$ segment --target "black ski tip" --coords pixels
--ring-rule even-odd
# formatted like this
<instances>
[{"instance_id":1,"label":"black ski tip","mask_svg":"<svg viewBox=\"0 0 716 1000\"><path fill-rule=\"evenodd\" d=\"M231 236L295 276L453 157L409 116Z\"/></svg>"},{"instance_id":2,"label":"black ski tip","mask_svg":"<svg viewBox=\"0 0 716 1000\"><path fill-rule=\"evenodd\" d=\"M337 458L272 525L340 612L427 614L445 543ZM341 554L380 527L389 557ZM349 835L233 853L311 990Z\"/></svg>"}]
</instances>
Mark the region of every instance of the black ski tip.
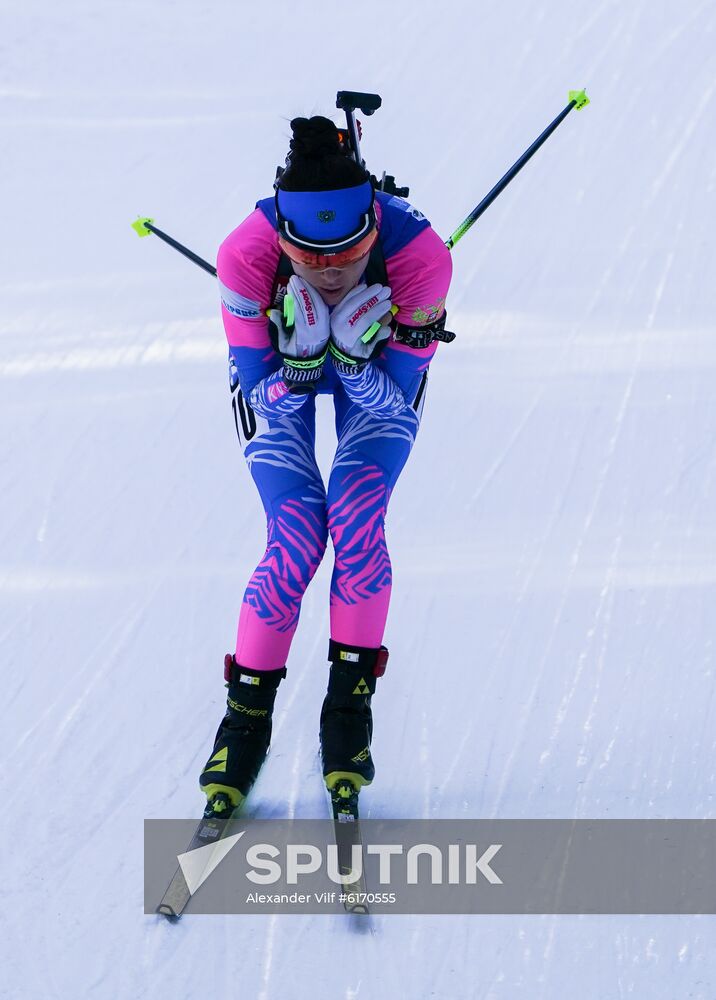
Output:
<instances>
[{"instance_id":1,"label":"black ski tip","mask_svg":"<svg viewBox=\"0 0 716 1000\"><path fill-rule=\"evenodd\" d=\"M157 914L164 916L170 923L175 923L179 921L181 915L174 911L172 907L166 904L160 904L156 909Z\"/></svg>"}]
</instances>

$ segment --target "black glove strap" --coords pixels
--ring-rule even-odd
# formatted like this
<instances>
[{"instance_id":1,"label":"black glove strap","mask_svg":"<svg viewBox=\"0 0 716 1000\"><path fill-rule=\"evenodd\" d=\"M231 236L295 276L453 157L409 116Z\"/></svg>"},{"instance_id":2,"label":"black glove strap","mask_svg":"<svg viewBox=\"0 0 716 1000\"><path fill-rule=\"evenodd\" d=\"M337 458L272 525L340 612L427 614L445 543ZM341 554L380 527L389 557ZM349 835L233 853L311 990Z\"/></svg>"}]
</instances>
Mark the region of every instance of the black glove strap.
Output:
<instances>
[{"instance_id":1,"label":"black glove strap","mask_svg":"<svg viewBox=\"0 0 716 1000\"><path fill-rule=\"evenodd\" d=\"M440 318L436 320L428 326L416 327L401 323L397 324L394 334L395 341L416 349L426 349L435 340L447 343L451 343L456 337L455 333L445 330L445 325L447 314L445 310Z\"/></svg>"}]
</instances>

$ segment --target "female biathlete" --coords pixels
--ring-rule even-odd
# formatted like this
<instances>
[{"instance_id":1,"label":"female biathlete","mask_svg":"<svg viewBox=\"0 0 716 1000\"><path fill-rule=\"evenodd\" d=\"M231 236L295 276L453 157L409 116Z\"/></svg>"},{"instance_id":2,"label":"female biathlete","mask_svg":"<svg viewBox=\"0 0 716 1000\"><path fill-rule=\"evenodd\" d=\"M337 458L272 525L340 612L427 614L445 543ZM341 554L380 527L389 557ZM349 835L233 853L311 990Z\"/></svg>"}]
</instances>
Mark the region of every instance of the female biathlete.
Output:
<instances>
[{"instance_id":1,"label":"female biathlete","mask_svg":"<svg viewBox=\"0 0 716 1000\"><path fill-rule=\"evenodd\" d=\"M451 276L451 256L424 216L403 199L375 190L367 171L352 157L334 123L323 117L293 120L290 151L272 197L259 201L254 212L226 238L219 251L217 265L229 351L233 414L243 451L267 515L267 547L247 586L240 611L235 653L226 655L227 709L200 779L212 815L240 807L255 780L269 747L274 699L286 665L304 594L324 555L330 533L335 556L330 593L329 681L320 716L320 743L324 778L330 790L346 778L356 790L373 780L371 696L388 659L382 644L391 590L391 567L383 525L390 495L410 453L420 423L428 371L444 322L445 300ZM315 459L315 392L333 395L338 445L326 489Z\"/></svg>"}]
</instances>

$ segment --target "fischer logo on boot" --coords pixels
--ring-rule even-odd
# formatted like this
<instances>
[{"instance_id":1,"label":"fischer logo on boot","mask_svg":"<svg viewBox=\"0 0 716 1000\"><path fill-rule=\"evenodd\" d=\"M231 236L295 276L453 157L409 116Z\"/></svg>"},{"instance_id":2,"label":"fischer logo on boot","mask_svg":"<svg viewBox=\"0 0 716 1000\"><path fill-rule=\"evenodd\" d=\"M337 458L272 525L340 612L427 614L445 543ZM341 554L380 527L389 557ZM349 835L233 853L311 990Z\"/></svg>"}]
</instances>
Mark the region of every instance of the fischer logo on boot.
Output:
<instances>
[{"instance_id":1,"label":"fischer logo on boot","mask_svg":"<svg viewBox=\"0 0 716 1000\"><path fill-rule=\"evenodd\" d=\"M228 696L227 701L228 705L236 712L253 717L265 717L268 713L268 708L251 708L240 704Z\"/></svg>"}]
</instances>

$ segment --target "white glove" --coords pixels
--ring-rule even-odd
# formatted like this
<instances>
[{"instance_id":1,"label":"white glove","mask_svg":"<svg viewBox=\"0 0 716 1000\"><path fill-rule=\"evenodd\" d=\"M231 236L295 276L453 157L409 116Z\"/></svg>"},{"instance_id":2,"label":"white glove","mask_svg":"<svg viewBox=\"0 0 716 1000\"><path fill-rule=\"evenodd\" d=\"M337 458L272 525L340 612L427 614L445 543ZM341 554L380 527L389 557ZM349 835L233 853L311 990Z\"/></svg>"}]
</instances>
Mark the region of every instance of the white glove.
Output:
<instances>
[{"instance_id":1,"label":"white glove","mask_svg":"<svg viewBox=\"0 0 716 1000\"><path fill-rule=\"evenodd\" d=\"M359 370L377 353L381 345L391 334L389 325L380 325L382 320L390 316L391 308L391 289L378 283L368 287L362 283L349 292L335 308L330 319L330 351L339 363L339 370ZM376 329L370 332L376 323ZM369 334L369 339L362 339Z\"/></svg>"},{"instance_id":2,"label":"white glove","mask_svg":"<svg viewBox=\"0 0 716 1000\"><path fill-rule=\"evenodd\" d=\"M285 357L301 359L314 358L324 353L330 334L330 318L329 309L317 290L297 275L292 275L288 283L288 288L283 303L283 312L275 308L269 311L269 319L276 329L278 351Z\"/></svg>"},{"instance_id":3,"label":"white glove","mask_svg":"<svg viewBox=\"0 0 716 1000\"><path fill-rule=\"evenodd\" d=\"M270 310L268 314L275 346L285 361L282 376L288 387L295 392L311 392L321 377L330 333L330 317L329 310L317 290L297 275L293 275L289 280L282 311L276 308Z\"/></svg>"}]
</instances>

